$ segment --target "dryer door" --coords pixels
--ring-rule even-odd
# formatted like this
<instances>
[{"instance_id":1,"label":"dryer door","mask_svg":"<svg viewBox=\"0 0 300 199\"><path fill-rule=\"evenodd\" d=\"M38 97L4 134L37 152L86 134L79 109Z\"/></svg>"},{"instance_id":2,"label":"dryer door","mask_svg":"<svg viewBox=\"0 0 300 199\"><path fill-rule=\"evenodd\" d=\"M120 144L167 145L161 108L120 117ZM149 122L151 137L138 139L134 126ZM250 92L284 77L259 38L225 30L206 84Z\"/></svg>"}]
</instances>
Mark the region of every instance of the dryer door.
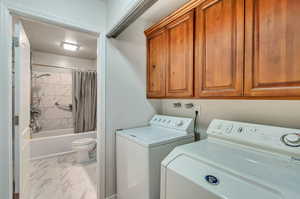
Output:
<instances>
[{"instance_id":1,"label":"dryer door","mask_svg":"<svg viewBox=\"0 0 300 199\"><path fill-rule=\"evenodd\" d=\"M171 170L170 169L167 173L166 196L166 199L185 199L183 198L190 199L222 199L224 198L220 197L204 188L199 186L185 178L183 178L180 176L175 172Z\"/></svg>"},{"instance_id":2,"label":"dryer door","mask_svg":"<svg viewBox=\"0 0 300 199\"><path fill-rule=\"evenodd\" d=\"M283 198L281 194L266 185L260 184L237 175L225 171L225 169L219 168L211 164L195 159L186 155L178 155L173 161L169 162L166 169L162 168L163 172L162 183L162 199L213 199L251 199L255 198L272 199L278 199Z\"/></svg>"}]
</instances>

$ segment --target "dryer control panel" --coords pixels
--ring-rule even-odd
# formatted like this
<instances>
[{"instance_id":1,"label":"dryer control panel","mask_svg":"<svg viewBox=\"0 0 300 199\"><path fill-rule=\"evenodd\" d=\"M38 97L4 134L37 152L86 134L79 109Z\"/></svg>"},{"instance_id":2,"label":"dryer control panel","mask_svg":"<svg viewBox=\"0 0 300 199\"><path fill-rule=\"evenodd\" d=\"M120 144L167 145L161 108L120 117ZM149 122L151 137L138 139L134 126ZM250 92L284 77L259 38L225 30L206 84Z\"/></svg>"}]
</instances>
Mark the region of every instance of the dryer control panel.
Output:
<instances>
[{"instance_id":1,"label":"dryer control panel","mask_svg":"<svg viewBox=\"0 0 300 199\"><path fill-rule=\"evenodd\" d=\"M180 117L176 117L163 115L155 115L150 121L150 125L154 126L158 126L177 130L186 132L191 133L193 132L193 118Z\"/></svg>"},{"instance_id":2,"label":"dryer control panel","mask_svg":"<svg viewBox=\"0 0 300 199\"><path fill-rule=\"evenodd\" d=\"M264 125L247 123L231 121L221 120L216 119L211 122L207 131L209 137L216 137L218 138L236 142L242 144L259 147L273 151L291 155L291 153L294 155L300 156L300 130L296 129L292 129L273 126Z\"/></svg>"}]
</instances>

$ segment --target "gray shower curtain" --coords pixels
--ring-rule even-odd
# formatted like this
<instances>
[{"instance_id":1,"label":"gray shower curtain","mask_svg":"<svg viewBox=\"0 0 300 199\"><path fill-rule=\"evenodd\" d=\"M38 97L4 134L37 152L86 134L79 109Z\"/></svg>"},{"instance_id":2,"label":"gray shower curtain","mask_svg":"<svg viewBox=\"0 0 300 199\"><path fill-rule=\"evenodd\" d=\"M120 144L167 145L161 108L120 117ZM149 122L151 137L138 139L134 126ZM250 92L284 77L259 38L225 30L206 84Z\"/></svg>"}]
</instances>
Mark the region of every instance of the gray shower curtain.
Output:
<instances>
[{"instance_id":1,"label":"gray shower curtain","mask_svg":"<svg viewBox=\"0 0 300 199\"><path fill-rule=\"evenodd\" d=\"M73 89L72 88L73 96L73 113L74 129L75 133L78 133L90 131L94 131L96 128L97 93L97 76L96 72L91 72L73 71L72 77L73 85L72 83Z\"/></svg>"}]
</instances>

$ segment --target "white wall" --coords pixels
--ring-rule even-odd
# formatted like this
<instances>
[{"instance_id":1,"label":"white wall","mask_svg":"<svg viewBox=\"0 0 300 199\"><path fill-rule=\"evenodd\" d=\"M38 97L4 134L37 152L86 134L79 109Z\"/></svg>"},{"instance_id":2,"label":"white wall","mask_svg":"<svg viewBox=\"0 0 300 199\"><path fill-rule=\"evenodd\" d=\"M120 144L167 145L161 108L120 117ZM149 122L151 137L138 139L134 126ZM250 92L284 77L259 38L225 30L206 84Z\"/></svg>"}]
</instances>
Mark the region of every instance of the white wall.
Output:
<instances>
[{"instance_id":1,"label":"white wall","mask_svg":"<svg viewBox=\"0 0 300 199\"><path fill-rule=\"evenodd\" d=\"M162 110L163 114L179 116L194 116L194 111L183 108L179 109L173 107L173 102L182 102L183 104L191 102L200 107L200 111L199 124L202 132L204 132L212 119L216 118L220 119L241 121L265 124L287 127L292 128L296 128L300 129L300 101L298 100L293 101L275 100L162 100Z\"/></svg>"},{"instance_id":2,"label":"white wall","mask_svg":"<svg viewBox=\"0 0 300 199\"><path fill-rule=\"evenodd\" d=\"M67 24L80 24L88 29L92 29L95 31L104 31L106 26L106 5L104 0L90 0L86 1L78 0L52 0L48 1L34 0L4 0L8 6L13 8L18 11L34 13L41 16L58 20L63 22Z\"/></svg>"},{"instance_id":3,"label":"white wall","mask_svg":"<svg viewBox=\"0 0 300 199\"><path fill-rule=\"evenodd\" d=\"M54 54L50 53L41 52L37 51L33 51L32 54L32 63L35 64L39 64L53 66L71 67L75 67L81 69L96 69L96 62L95 60L85 59L74 57L59 55Z\"/></svg>"},{"instance_id":4,"label":"white wall","mask_svg":"<svg viewBox=\"0 0 300 199\"><path fill-rule=\"evenodd\" d=\"M8 62L6 62L6 59L9 55L11 46L11 41L7 40L7 38L3 36L7 34L9 24L5 24L5 17L8 13L6 11L2 0L0 0L0 50L0 91L1 95L0 100L0 133L1 137L0 142L0 196L1 199L8 199L10 196L11 188L10 184L12 183L9 179L10 175L12 178L10 167L12 170L12 166L10 163L10 152L11 142L10 138L11 124L9 121L11 114L10 108L9 106L11 99L9 96L10 88L9 84L11 80L9 74L11 73Z\"/></svg>"},{"instance_id":5,"label":"white wall","mask_svg":"<svg viewBox=\"0 0 300 199\"><path fill-rule=\"evenodd\" d=\"M139 19L131 25L116 39L110 39L107 43L107 99L107 116L106 157L106 197L110 196L116 193L115 137L115 129L132 127L146 124L153 114L160 111L160 100L146 100L146 39L143 32L149 26L148 22ZM109 0L107 5L108 9L107 25L108 29L124 14L130 5L137 0Z\"/></svg>"},{"instance_id":6,"label":"white wall","mask_svg":"<svg viewBox=\"0 0 300 199\"><path fill-rule=\"evenodd\" d=\"M121 34L117 40L113 39L108 40L107 49L107 114L107 157L106 162L107 174L106 178L107 182L106 187L106 193L108 197L116 192L115 180L115 130L121 128L126 128L146 124L153 114L160 110L160 100L146 100L146 48L145 44L146 40L143 32L147 24L139 19L126 30L126 31Z\"/></svg>"},{"instance_id":7,"label":"white wall","mask_svg":"<svg viewBox=\"0 0 300 199\"><path fill-rule=\"evenodd\" d=\"M125 15L128 10L131 6L132 5L138 1L139 0L108 0L108 4L107 4L109 12L107 14L107 24L108 30L123 16Z\"/></svg>"}]
</instances>

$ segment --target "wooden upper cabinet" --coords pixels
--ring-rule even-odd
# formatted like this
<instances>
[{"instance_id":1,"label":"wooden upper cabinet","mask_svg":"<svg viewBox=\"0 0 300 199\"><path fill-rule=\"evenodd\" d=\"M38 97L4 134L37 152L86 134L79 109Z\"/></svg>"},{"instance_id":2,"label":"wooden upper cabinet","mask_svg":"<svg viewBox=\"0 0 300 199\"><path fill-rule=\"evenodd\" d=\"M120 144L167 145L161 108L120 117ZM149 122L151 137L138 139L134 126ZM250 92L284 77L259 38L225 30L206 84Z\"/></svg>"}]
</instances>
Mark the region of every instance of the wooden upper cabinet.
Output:
<instances>
[{"instance_id":1,"label":"wooden upper cabinet","mask_svg":"<svg viewBox=\"0 0 300 199\"><path fill-rule=\"evenodd\" d=\"M160 31L154 33L147 38L147 51L148 61L147 66L148 64L147 71L147 97L164 97L165 95L165 69L167 62L167 35L166 31Z\"/></svg>"},{"instance_id":2,"label":"wooden upper cabinet","mask_svg":"<svg viewBox=\"0 0 300 199\"><path fill-rule=\"evenodd\" d=\"M245 62L245 94L248 96L300 96L300 0L246 0L246 25Z\"/></svg>"},{"instance_id":3,"label":"wooden upper cabinet","mask_svg":"<svg viewBox=\"0 0 300 199\"><path fill-rule=\"evenodd\" d=\"M196 80L195 85L196 95L200 97L223 96L242 96L243 92L243 83L244 39L244 0L208 0L196 8L195 53L195 74Z\"/></svg>"},{"instance_id":4,"label":"wooden upper cabinet","mask_svg":"<svg viewBox=\"0 0 300 199\"><path fill-rule=\"evenodd\" d=\"M147 38L148 62L148 77L147 81L148 97L167 98L240 98L299 99L300 95L300 0L191 0L180 8L145 31Z\"/></svg>"},{"instance_id":5,"label":"wooden upper cabinet","mask_svg":"<svg viewBox=\"0 0 300 199\"><path fill-rule=\"evenodd\" d=\"M190 12L178 18L166 26L166 30L168 35L168 63L166 69L166 97L192 97L194 94L194 90L193 83L194 85L193 57L194 28L194 11L190 11Z\"/></svg>"}]
</instances>

